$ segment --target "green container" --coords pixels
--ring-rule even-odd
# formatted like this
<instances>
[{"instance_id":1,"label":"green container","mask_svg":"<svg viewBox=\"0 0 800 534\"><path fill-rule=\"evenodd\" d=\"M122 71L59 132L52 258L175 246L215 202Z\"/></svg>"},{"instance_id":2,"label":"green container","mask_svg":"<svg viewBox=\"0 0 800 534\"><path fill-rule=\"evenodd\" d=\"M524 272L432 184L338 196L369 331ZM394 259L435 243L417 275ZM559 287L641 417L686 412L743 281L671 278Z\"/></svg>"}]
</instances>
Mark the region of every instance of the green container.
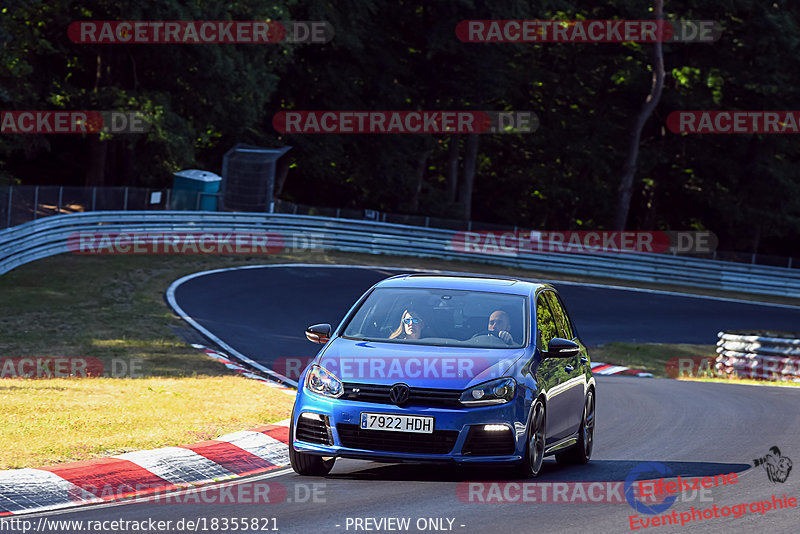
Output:
<instances>
[{"instance_id":1,"label":"green container","mask_svg":"<svg viewBox=\"0 0 800 534\"><path fill-rule=\"evenodd\" d=\"M172 209L179 210L190 210L217 211L217 197L212 195L219 193L222 178L218 175L208 171L190 169L180 171L174 174L172 197Z\"/></svg>"}]
</instances>

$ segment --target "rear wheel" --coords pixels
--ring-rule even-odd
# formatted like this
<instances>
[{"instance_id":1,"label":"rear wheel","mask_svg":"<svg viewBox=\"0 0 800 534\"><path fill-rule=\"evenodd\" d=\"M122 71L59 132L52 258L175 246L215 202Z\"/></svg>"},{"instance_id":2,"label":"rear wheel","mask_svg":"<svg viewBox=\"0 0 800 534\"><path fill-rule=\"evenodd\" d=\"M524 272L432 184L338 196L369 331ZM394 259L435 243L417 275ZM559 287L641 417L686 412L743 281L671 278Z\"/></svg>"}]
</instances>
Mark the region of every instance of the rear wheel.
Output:
<instances>
[{"instance_id":1,"label":"rear wheel","mask_svg":"<svg viewBox=\"0 0 800 534\"><path fill-rule=\"evenodd\" d=\"M590 389L587 394L584 407L584 411L581 425L578 435L578 441L575 446L564 452L556 455L557 462L563 464L586 464L590 461L593 446L595 421L595 407L594 392Z\"/></svg>"},{"instance_id":2,"label":"rear wheel","mask_svg":"<svg viewBox=\"0 0 800 534\"><path fill-rule=\"evenodd\" d=\"M331 458L325 459L321 456L299 452L295 451L293 446L294 430L294 414L290 421L290 432L289 453L290 463L292 468L297 474L305 476L323 476L328 474L334 466L335 458Z\"/></svg>"},{"instance_id":3,"label":"rear wheel","mask_svg":"<svg viewBox=\"0 0 800 534\"><path fill-rule=\"evenodd\" d=\"M545 451L546 429L545 425L546 419L546 413L544 404L538 400L534 404L530 426L528 432L525 453L522 464L522 472L525 477L532 478L538 476L542 466Z\"/></svg>"}]
</instances>

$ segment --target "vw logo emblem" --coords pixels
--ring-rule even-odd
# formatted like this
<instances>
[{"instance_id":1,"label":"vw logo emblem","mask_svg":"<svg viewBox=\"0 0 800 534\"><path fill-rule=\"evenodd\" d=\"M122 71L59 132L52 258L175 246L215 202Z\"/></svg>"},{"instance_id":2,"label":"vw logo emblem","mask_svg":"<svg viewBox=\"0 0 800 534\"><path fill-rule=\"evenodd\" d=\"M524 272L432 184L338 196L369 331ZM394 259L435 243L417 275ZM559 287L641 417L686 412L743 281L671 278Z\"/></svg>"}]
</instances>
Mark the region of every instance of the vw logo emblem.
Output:
<instances>
[{"instance_id":1,"label":"vw logo emblem","mask_svg":"<svg viewBox=\"0 0 800 534\"><path fill-rule=\"evenodd\" d=\"M392 386L389 391L390 401L397 405L400 405L406 402L409 398L410 391L409 387L405 384L400 383Z\"/></svg>"}]
</instances>

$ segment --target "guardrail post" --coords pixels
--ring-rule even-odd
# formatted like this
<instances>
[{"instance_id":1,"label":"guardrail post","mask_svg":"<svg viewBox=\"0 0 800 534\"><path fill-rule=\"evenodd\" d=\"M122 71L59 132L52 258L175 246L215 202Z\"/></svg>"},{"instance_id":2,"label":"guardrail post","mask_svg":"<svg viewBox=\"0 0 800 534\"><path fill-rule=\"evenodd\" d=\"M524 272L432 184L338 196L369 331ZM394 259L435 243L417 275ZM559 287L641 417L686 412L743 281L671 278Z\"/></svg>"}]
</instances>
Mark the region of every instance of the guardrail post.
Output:
<instances>
[{"instance_id":1,"label":"guardrail post","mask_svg":"<svg viewBox=\"0 0 800 534\"><path fill-rule=\"evenodd\" d=\"M341 208L337 208L336 212L336 216L334 217L339 218L340 218L340 212Z\"/></svg>"},{"instance_id":2,"label":"guardrail post","mask_svg":"<svg viewBox=\"0 0 800 534\"><path fill-rule=\"evenodd\" d=\"M429 216L426 216L425 219L425 227L429 227L429 218L430 220Z\"/></svg>"},{"instance_id":3,"label":"guardrail post","mask_svg":"<svg viewBox=\"0 0 800 534\"><path fill-rule=\"evenodd\" d=\"M793 259L790 255L788 262L788 268L791 268L792 266L792 259Z\"/></svg>"},{"instance_id":4,"label":"guardrail post","mask_svg":"<svg viewBox=\"0 0 800 534\"><path fill-rule=\"evenodd\" d=\"M165 210L170 210L170 205L171 189L167 189L166 197L165 202Z\"/></svg>"},{"instance_id":5,"label":"guardrail post","mask_svg":"<svg viewBox=\"0 0 800 534\"><path fill-rule=\"evenodd\" d=\"M753 253L751 257L751 264L755 264L756 262L756 253Z\"/></svg>"},{"instance_id":6,"label":"guardrail post","mask_svg":"<svg viewBox=\"0 0 800 534\"><path fill-rule=\"evenodd\" d=\"M63 198L63 186L59 186L59 191L57 209L57 214L61 213L62 202Z\"/></svg>"},{"instance_id":7,"label":"guardrail post","mask_svg":"<svg viewBox=\"0 0 800 534\"><path fill-rule=\"evenodd\" d=\"M38 184L37 186L35 186L34 200L33 213L33 220L37 220L38 208L39 188Z\"/></svg>"},{"instance_id":8,"label":"guardrail post","mask_svg":"<svg viewBox=\"0 0 800 534\"><path fill-rule=\"evenodd\" d=\"M12 206L13 186L9 186L9 191L8 202L7 209L8 207L7 216L7 228L10 228L12 208Z\"/></svg>"},{"instance_id":9,"label":"guardrail post","mask_svg":"<svg viewBox=\"0 0 800 534\"><path fill-rule=\"evenodd\" d=\"M93 187L92 190L92 207L91 211L95 211L96 209L96 187Z\"/></svg>"},{"instance_id":10,"label":"guardrail post","mask_svg":"<svg viewBox=\"0 0 800 534\"><path fill-rule=\"evenodd\" d=\"M124 194L123 211L127 211L128 202L129 188L127 185L124 190Z\"/></svg>"},{"instance_id":11,"label":"guardrail post","mask_svg":"<svg viewBox=\"0 0 800 534\"><path fill-rule=\"evenodd\" d=\"M200 210L201 200L203 193L202 191L198 191L197 195L196 196L196 209L194 210L198 211Z\"/></svg>"}]
</instances>

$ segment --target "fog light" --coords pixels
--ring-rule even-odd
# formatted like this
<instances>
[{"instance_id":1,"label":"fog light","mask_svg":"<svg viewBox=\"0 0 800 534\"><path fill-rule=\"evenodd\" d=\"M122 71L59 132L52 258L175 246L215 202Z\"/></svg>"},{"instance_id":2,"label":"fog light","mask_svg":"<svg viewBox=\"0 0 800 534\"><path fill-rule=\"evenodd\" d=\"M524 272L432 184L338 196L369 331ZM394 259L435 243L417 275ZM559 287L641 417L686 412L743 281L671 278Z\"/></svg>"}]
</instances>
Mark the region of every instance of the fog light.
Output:
<instances>
[{"instance_id":1,"label":"fog light","mask_svg":"<svg viewBox=\"0 0 800 534\"><path fill-rule=\"evenodd\" d=\"M505 431L509 428L505 425L499 424L486 424L488 425L484 425L483 430L486 431Z\"/></svg>"},{"instance_id":2,"label":"fog light","mask_svg":"<svg viewBox=\"0 0 800 534\"><path fill-rule=\"evenodd\" d=\"M323 420L323 416L319 414L308 412L304 412L299 416L302 418L314 420L321 421Z\"/></svg>"}]
</instances>

